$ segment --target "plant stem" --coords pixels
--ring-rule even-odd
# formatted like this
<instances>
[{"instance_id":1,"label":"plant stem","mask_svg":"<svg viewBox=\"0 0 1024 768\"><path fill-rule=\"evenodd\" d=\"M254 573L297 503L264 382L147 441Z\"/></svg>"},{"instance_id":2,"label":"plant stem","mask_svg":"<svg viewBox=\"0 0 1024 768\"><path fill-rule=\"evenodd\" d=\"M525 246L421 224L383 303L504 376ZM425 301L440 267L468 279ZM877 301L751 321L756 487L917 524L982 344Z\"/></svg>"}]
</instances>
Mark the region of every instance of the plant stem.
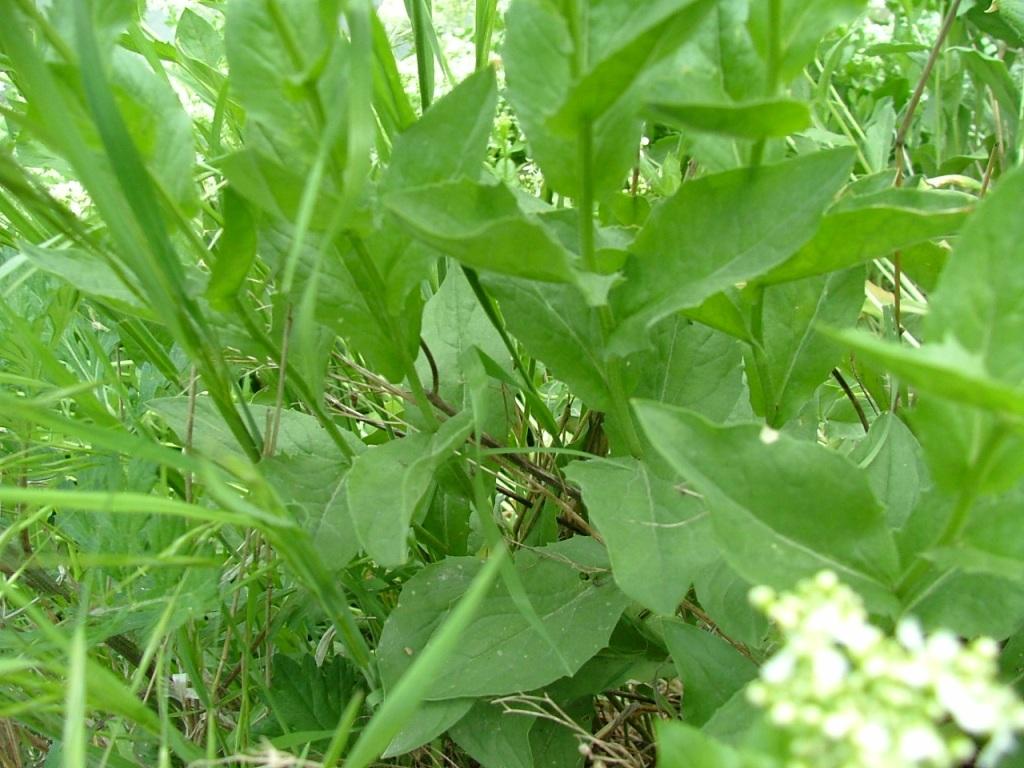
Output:
<instances>
[{"instance_id":1,"label":"plant stem","mask_svg":"<svg viewBox=\"0 0 1024 768\"><path fill-rule=\"evenodd\" d=\"M941 53L943 45L954 23L961 0L952 0L948 9L941 28L927 60L921 76L906 108L906 112L898 130L894 145L894 151L896 162L896 177L894 183L896 187L902 187L904 176L904 158L907 137L912 126L913 118L933 70ZM898 250L893 256L894 272L894 321L896 326L898 339L902 339L901 303L902 255ZM898 396L894 401L894 410L898 400Z\"/></svg>"},{"instance_id":2,"label":"plant stem","mask_svg":"<svg viewBox=\"0 0 1024 768\"><path fill-rule=\"evenodd\" d=\"M578 134L580 173L580 189L578 207L580 252L583 268L595 274L598 270L595 246L593 214L594 210L593 125L589 119L583 119ZM612 409L617 423L622 430L630 453L636 457L642 457L644 451L630 411L626 392L621 358L612 356L606 360L606 379L612 403ZM598 308L603 340L607 340L616 326L611 308L605 305Z\"/></svg>"}]
</instances>

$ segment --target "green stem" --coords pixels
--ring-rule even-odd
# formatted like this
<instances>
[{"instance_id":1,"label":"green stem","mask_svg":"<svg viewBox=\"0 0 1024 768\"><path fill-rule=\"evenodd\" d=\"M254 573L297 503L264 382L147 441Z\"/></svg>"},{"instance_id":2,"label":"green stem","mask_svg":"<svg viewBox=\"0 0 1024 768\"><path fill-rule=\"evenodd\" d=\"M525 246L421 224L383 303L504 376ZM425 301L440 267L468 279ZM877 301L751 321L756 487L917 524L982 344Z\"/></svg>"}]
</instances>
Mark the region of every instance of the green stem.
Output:
<instances>
[{"instance_id":1,"label":"green stem","mask_svg":"<svg viewBox=\"0 0 1024 768\"><path fill-rule=\"evenodd\" d=\"M581 123L579 133L580 189L578 207L580 252L583 266L588 272L598 272L593 224L594 202L594 177L593 124L588 118ZM641 458L644 452L630 410L625 386L621 358L611 357L606 362L606 379L612 403L612 410L616 421L623 431L630 454ZM598 308L603 341L607 341L615 327L615 320L611 309L608 305Z\"/></svg>"}]
</instances>

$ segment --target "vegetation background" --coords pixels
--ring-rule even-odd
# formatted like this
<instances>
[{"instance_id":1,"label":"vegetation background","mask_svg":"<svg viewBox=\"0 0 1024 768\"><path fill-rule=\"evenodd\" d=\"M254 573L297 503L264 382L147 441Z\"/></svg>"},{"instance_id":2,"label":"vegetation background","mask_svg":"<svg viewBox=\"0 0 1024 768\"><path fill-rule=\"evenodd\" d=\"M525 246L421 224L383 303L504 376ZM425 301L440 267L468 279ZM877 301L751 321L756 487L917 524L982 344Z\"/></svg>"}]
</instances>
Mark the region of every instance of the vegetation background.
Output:
<instances>
[{"instance_id":1,"label":"vegetation background","mask_svg":"<svg viewBox=\"0 0 1024 768\"><path fill-rule=\"evenodd\" d=\"M1024 689L1024 156L1024 2L1016 0L247 0L0 0L0 766L473 766L804 766L806 739L757 705L751 684L783 650L784 637L746 597L756 584L785 591L826 569L857 593L877 631L906 639L910 619L943 638L995 638L1002 691ZM922 711L922 722L944 739L1005 768L1024 764L1010 705L961 735L944 709ZM882 765L846 755L845 732L809 765ZM961 759L926 749L914 757L891 765L952 765ZM919 746L904 725L882 722L892 744ZM885 710L873 688L862 700L866 722Z\"/></svg>"}]
</instances>

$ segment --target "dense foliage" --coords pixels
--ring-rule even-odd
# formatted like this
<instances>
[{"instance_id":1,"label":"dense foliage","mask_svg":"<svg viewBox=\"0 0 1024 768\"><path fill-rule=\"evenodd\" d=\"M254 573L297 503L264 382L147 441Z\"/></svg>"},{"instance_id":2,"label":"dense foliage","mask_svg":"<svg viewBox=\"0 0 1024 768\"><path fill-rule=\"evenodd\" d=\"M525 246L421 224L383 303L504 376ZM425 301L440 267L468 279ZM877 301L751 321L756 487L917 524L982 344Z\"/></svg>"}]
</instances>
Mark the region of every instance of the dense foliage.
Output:
<instances>
[{"instance_id":1,"label":"dense foliage","mask_svg":"<svg viewBox=\"0 0 1024 768\"><path fill-rule=\"evenodd\" d=\"M979 765L1020 766L1024 664L1024 2L1020 0L475 0L0 1L0 766L342 765L479 766L953 766L980 753Z\"/></svg>"}]
</instances>

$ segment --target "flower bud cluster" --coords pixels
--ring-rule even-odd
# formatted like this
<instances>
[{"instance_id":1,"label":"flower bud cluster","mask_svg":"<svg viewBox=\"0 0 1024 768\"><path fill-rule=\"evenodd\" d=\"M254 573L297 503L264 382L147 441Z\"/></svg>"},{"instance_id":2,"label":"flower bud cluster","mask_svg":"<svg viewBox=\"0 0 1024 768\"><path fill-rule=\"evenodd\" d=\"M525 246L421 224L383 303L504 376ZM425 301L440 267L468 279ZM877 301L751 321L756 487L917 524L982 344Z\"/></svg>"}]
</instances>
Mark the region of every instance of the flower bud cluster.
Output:
<instances>
[{"instance_id":1,"label":"flower bud cluster","mask_svg":"<svg viewBox=\"0 0 1024 768\"><path fill-rule=\"evenodd\" d=\"M759 679L747 688L750 701L765 710L771 723L789 738L788 768L948 768L972 759L981 745L976 765L989 768L1013 747L1015 733L1024 730L1024 706L1013 690L997 681L997 643L985 638L965 644L949 632L940 631L926 637L916 619L903 619L892 639L871 624L861 599L830 571L825 571L782 595L767 587L756 587L750 594L751 602L776 623L784 639L781 649L762 666Z\"/></svg>"}]
</instances>

